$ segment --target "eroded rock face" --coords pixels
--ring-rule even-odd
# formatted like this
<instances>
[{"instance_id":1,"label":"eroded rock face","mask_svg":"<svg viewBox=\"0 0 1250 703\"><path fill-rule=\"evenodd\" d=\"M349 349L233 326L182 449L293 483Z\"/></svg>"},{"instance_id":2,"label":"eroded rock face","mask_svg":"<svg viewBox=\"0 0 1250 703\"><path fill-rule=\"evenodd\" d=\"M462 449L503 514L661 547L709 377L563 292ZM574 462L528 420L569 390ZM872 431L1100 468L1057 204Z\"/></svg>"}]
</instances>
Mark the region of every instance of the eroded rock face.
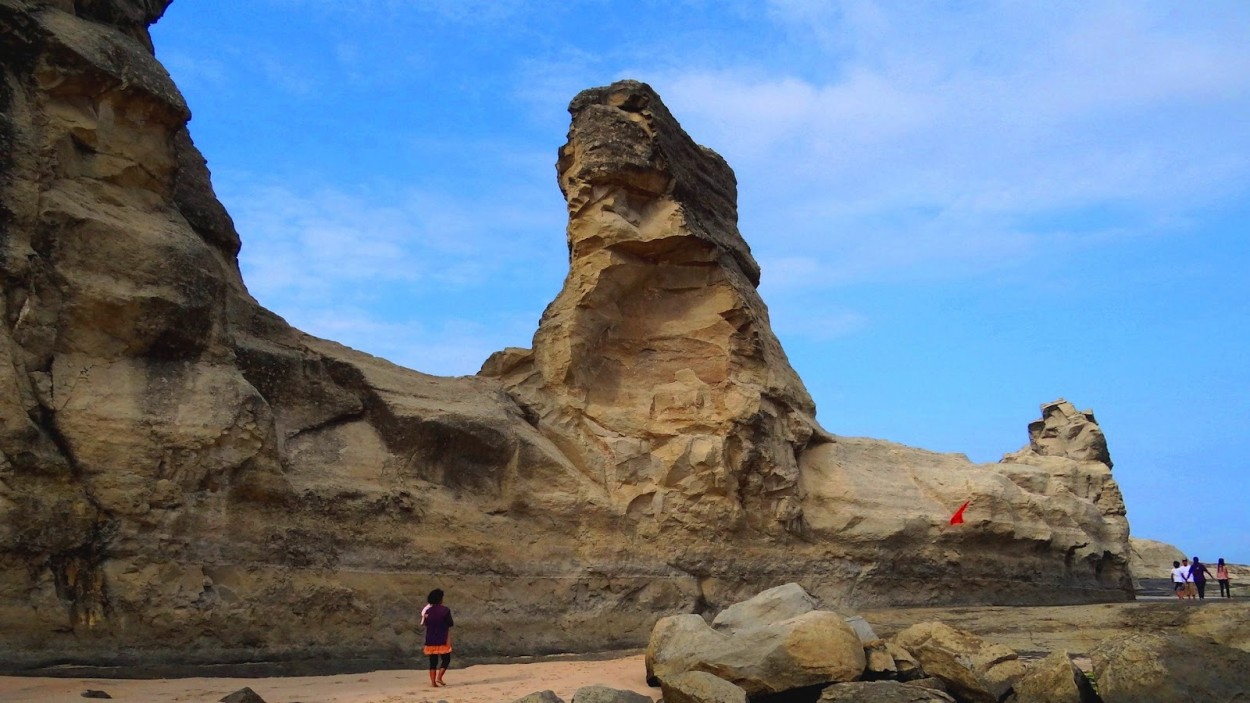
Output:
<instances>
[{"instance_id":1,"label":"eroded rock face","mask_svg":"<svg viewBox=\"0 0 1250 703\"><path fill-rule=\"evenodd\" d=\"M695 530L734 531L744 526L767 532L799 527L802 515L798 484L798 453L812 442L829 440L816 426L814 405L771 330L766 309L756 290L760 271L736 225L736 183L733 172L719 155L692 142L649 86L630 80L581 93L571 103L572 125L557 164L560 186L568 201L570 270L563 289L543 315L531 354L513 350L486 362L484 374L500 373L508 387L539 415L538 428L574 457L581 470L600 479L616 507L659 530L673 522Z\"/></svg>"},{"instance_id":2,"label":"eroded rock face","mask_svg":"<svg viewBox=\"0 0 1250 703\"><path fill-rule=\"evenodd\" d=\"M1030 445L994 464L973 465L962 455L935 453L873 439L837 437L835 442L810 447L800 458L805 527L810 535L837 546L862 563L873 563L873 574L894 585L888 594L875 590L855 596L855 605L949 602L951 595L946 585L939 586L942 596L930 590L934 582L956 577L987 599L998 602L1064 602L1072 586L1131 594L1127 519L1123 498L1107 464L1092 457L1105 456L1105 442L1090 413L1078 413L1064 400L1042 404L1043 419L1030 425ZM1037 429L1063 419L1075 440L1065 444L1057 440L1038 449L1034 435L1051 434ZM821 583L808 589L826 601L844 597ZM963 525L950 525L948 518L965 501L969 502Z\"/></svg>"},{"instance_id":3,"label":"eroded rock face","mask_svg":"<svg viewBox=\"0 0 1250 703\"><path fill-rule=\"evenodd\" d=\"M826 605L905 602L1048 602L1125 597L1123 505L1087 423L1073 433L1066 408L1045 415L1035 448L991 467L879 441L832 437L815 423L812 401L786 360L756 289L760 272L736 226L734 177L724 160L692 141L647 85L627 81L579 94L557 172L569 205L570 273L562 292L544 315L532 348L493 355L477 377L434 378L296 331L252 300L238 271L239 233L212 191L209 172L186 127L190 110L153 53L146 27L165 11L165 0L0 0L0 318L0 662L14 670L68 659L120 665L330 659L345 667L403 663L420 647L419 610L429 589L446 587L464 652L533 654L642 645L660 615L715 610L765 588L797 580ZM947 530L948 512L971 497L967 530Z\"/></svg>"},{"instance_id":4,"label":"eroded rock face","mask_svg":"<svg viewBox=\"0 0 1250 703\"><path fill-rule=\"evenodd\" d=\"M1130 571L1135 579L1170 579L1170 571L1173 567L1173 561L1178 563L1183 559L1188 559L1187 555L1177 547L1160 541L1131 537L1130 542Z\"/></svg>"}]
</instances>

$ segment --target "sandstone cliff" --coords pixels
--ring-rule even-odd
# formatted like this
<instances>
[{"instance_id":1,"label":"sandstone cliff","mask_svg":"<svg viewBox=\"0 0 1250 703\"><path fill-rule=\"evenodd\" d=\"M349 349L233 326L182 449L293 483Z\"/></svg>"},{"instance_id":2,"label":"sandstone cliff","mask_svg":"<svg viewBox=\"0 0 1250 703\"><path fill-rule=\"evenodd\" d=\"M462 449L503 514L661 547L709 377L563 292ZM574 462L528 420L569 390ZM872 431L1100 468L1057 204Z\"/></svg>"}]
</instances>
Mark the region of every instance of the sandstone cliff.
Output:
<instances>
[{"instance_id":1,"label":"sandstone cliff","mask_svg":"<svg viewBox=\"0 0 1250 703\"><path fill-rule=\"evenodd\" d=\"M813 403L783 354L756 288L760 270L737 229L735 177L721 158L690 140L650 88L630 81L584 92L571 103L572 127L556 167L569 207L570 272L564 288L543 316L532 348L493 355L477 377L434 378L299 332L252 300L238 271L239 234L212 191L207 166L187 133L188 107L153 54L146 27L163 13L168 0L0 0L0 277L0 355L0 660L9 670L63 662L138 664L312 660L395 662L419 648L418 612L428 589L442 585L457 613L460 652L533 653L641 645L660 615L713 609L769 586L796 580L830 604L1075 601L1129 598L1127 524L1097 424L1065 403L1048 404L1028 448L994 466L874 440L834 437L815 424ZM967 524L947 526L952 509L971 497Z\"/></svg>"}]
</instances>

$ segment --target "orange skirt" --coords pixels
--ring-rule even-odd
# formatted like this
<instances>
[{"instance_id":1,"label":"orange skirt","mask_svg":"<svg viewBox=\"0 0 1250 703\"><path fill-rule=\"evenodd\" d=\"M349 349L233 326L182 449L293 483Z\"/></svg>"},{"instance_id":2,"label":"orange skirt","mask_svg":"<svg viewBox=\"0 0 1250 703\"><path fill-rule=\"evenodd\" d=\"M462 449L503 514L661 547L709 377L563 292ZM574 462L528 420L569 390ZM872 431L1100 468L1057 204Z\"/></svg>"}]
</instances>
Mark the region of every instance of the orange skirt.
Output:
<instances>
[{"instance_id":1,"label":"orange skirt","mask_svg":"<svg viewBox=\"0 0 1250 703\"><path fill-rule=\"evenodd\" d=\"M431 655L437 655L450 654L452 651L452 646L450 634L445 644L439 645L425 645L423 649L423 654L428 656Z\"/></svg>"}]
</instances>

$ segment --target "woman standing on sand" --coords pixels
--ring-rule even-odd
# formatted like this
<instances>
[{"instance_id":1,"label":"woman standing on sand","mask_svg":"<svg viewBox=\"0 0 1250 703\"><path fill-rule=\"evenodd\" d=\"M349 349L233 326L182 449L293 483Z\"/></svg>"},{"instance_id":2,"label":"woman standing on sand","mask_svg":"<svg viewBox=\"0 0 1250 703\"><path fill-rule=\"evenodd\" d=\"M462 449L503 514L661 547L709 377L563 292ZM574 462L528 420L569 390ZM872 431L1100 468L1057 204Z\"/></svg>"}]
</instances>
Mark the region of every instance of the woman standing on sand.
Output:
<instances>
[{"instance_id":1,"label":"woman standing on sand","mask_svg":"<svg viewBox=\"0 0 1250 703\"><path fill-rule=\"evenodd\" d=\"M1216 578L1219 584L1221 597L1231 598L1230 575L1226 564L1224 558L1219 558L1217 563L1216 574Z\"/></svg>"},{"instance_id":2,"label":"woman standing on sand","mask_svg":"<svg viewBox=\"0 0 1250 703\"><path fill-rule=\"evenodd\" d=\"M451 610L443 604L444 592L440 589L435 589L429 593L427 600L429 604L423 612L423 623L426 629L423 653L428 656L431 685L435 687L447 685L442 681L449 664L452 650L450 634L450 628L454 625Z\"/></svg>"}]
</instances>

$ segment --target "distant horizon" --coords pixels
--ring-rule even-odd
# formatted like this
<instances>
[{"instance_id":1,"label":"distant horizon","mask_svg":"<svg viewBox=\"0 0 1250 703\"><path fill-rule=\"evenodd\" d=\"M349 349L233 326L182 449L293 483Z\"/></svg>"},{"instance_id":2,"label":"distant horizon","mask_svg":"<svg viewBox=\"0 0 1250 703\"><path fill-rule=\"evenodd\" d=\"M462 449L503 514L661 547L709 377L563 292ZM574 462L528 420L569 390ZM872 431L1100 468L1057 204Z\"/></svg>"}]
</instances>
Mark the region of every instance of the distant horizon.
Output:
<instances>
[{"instance_id":1,"label":"distant horizon","mask_svg":"<svg viewBox=\"0 0 1250 703\"><path fill-rule=\"evenodd\" d=\"M836 435L871 437L990 463L1028 444L1027 428L1041 405L1061 397L1095 415L1106 436L1133 536L1160 541L1212 562L1250 563L1250 535L1244 518L1249 441L1250 236L1250 4L1224 1L1177 9L1162 3L1056 4L1043 9L997 2L898 10L871 2L731 2L713 12L705 2L581 3L366 0L223 0L208 6L183 0L152 28L157 57L169 68L194 113L190 128L244 243L239 262L251 294L294 326L427 374L472 375L492 351L529 345L543 309L559 290L567 268L564 204L552 168L569 122L565 107L578 91L630 76L653 86L692 138L721 154L738 175L740 229L764 271L760 289L786 353L816 402L820 424Z\"/></svg>"}]
</instances>

